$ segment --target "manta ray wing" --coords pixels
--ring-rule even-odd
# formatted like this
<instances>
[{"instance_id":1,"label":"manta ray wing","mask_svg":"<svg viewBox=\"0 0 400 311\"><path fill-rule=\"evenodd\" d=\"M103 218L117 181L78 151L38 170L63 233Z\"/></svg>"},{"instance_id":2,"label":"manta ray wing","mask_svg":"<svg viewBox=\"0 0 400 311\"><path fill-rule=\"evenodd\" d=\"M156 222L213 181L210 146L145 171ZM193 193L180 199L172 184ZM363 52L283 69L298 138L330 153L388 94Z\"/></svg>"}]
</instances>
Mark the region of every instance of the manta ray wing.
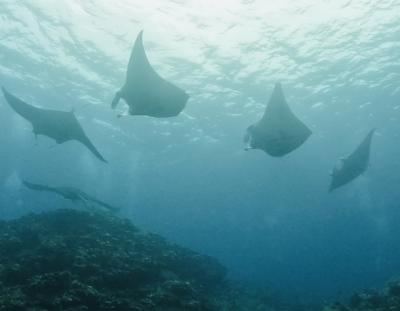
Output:
<instances>
[{"instance_id":1,"label":"manta ray wing","mask_svg":"<svg viewBox=\"0 0 400 311\"><path fill-rule=\"evenodd\" d=\"M105 208L110 211L117 212L119 209L93 197L80 190L76 188L70 187L52 187L40 184L37 184L26 181L23 181L23 184L28 188L35 191L43 191L55 193L61 196L66 199L74 201L79 201L83 203L85 207L89 207L91 202Z\"/></svg>"},{"instance_id":2,"label":"manta ray wing","mask_svg":"<svg viewBox=\"0 0 400 311\"><path fill-rule=\"evenodd\" d=\"M33 106L29 105L10 93L4 88L2 88L5 97L10 106L20 115L29 121L32 124L34 135L43 135L53 139L59 144L72 140L78 141L85 145L97 158L104 162L108 162L104 158L98 151L89 139L75 116L73 112L69 112L38 108Z\"/></svg>"},{"instance_id":3,"label":"manta ray wing","mask_svg":"<svg viewBox=\"0 0 400 311\"><path fill-rule=\"evenodd\" d=\"M65 119L68 124L67 128L69 128L71 135L71 139L74 140L81 142L84 145L100 160L106 163L107 163L107 161L100 153L85 133L82 127L73 112L66 112L69 114L69 118Z\"/></svg>"},{"instance_id":4,"label":"manta ray wing","mask_svg":"<svg viewBox=\"0 0 400 311\"><path fill-rule=\"evenodd\" d=\"M29 105L15 96L9 92L3 87L2 86L2 91L6 100L12 109L21 116L28 121L33 125L34 121L40 116L40 112L39 108Z\"/></svg>"},{"instance_id":5,"label":"manta ray wing","mask_svg":"<svg viewBox=\"0 0 400 311\"><path fill-rule=\"evenodd\" d=\"M294 115L286 101L280 84L277 83L272 94L263 116L260 121L250 126L247 130L245 140L249 145L249 149L259 149L263 150L268 154L275 157L281 157L291 152L299 147L308 139L312 132L309 128Z\"/></svg>"},{"instance_id":6,"label":"manta ray wing","mask_svg":"<svg viewBox=\"0 0 400 311\"><path fill-rule=\"evenodd\" d=\"M143 30L138 35L135 41L130 57L128 65L126 77L126 81L128 85L133 85L146 86L150 82L154 81L154 79L162 79L152 67L148 59L144 49L143 40Z\"/></svg>"},{"instance_id":7,"label":"manta ray wing","mask_svg":"<svg viewBox=\"0 0 400 311\"><path fill-rule=\"evenodd\" d=\"M332 191L351 182L366 171L368 167L369 163L370 155L370 151L372 139L375 129L372 129L367 135L356 149L346 158L341 160L342 162L340 167L336 167L333 169L331 183L329 191Z\"/></svg>"},{"instance_id":8,"label":"manta ray wing","mask_svg":"<svg viewBox=\"0 0 400 311\"><path fill-rule=\"evenodd\" d=\"M51 187L44 185L32 183L27 181L23 181L23 184L28 188L35 191L43 191L55 193L59 195L61 195L60 191L57 188Z\"/></svg>"},{"instance_id":9,"label":"manta ray wing","mask_svg":"<svg viewBox=\"0 0 400 311\"><path fill-rule=\"evenodd\" d=\"M122 97L129 106L129 114L134 115L144 115L161 118L176 116L185 108L189 96L180 88L161 77L152 67L149 62L144 49L142 37L143 32L140 32L135 42L130 58L128 66L125 85L118 91L112 103L112 107L115 108Z\"/></svg>"},{"instance_id":10,"label":"manta ray wing","mask_svg":"<svg viewBox=\"0 0 400 311\"><path fill-rule=\"evenodd\" d=\"M79 190L75 189L76 188L64 187L53 187L41 184L37 184L25 181L23 181L23 184L28 188L35 191L42 191L51 192L63 197L64 198L71 201L82 200Z\"/></svg>"}]
</instances>

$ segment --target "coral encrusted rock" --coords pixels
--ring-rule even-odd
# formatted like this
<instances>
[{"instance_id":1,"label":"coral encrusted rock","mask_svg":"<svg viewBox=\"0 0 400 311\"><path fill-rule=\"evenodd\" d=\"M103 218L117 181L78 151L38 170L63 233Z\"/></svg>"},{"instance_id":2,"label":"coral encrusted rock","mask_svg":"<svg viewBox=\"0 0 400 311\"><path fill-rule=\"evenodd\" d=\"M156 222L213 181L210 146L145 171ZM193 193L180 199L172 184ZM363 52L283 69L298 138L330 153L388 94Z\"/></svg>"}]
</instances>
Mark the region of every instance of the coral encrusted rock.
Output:
<instances>
[{"instance_id":1,"label":"coral encrusted rock","mask_svg":"<svg viewBox=\"0 0 400 311\"><path fill-rule=\"evenodd\" d=\"M92 213L70 209L63 209L36 215L29 215L16 220L0 222L0 311L36 311L55 310L78 311L130 311L153 310L174 311L183 310L204 311L216 309L211 299L213 290L224 283L226 271L216 260L181 247L168 243L158 235L141 232L129 221L108 214Z\"/></svg>"}]
</instances>

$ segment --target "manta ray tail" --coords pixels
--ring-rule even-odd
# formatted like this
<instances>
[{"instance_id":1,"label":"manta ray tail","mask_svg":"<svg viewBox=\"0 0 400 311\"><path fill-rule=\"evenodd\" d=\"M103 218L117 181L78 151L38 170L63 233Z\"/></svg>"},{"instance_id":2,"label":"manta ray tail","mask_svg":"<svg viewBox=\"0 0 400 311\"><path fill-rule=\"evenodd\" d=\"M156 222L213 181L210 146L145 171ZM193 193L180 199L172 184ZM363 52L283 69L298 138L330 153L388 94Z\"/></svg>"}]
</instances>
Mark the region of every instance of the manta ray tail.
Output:
<instances>
[{"instance_id":1,"label":"manta ray tail","mask_svg":"<svg viewBox=\"0 0 400 311\"><path fill-rule=\"evenodd\" d=\"M38 113L38 108L29 105L15 96L10 93L3 87L2 88L3 94L11 108L21 116L29 121L31 121L37 117Z\"/></svg>"},{"instance_id":2,"label":"manta ray tail","mask_svg":"<svg viewBox=\"0 0 400 311\"><path fill-rule=\"evenodd\" d=\"M23 181L23 184L28 188L35 190L41 190L43 189L39 186L35 184L31 183L27 181Z\"/></svg>"}]
</instances>

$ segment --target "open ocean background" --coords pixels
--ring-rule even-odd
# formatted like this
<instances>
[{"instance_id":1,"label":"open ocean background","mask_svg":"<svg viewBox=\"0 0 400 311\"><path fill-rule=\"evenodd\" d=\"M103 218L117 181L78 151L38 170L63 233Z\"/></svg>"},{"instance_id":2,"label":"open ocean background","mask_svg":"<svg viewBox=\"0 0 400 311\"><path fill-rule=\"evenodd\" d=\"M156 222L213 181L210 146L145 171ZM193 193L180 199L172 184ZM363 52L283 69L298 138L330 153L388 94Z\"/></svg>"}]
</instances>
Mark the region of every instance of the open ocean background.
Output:
<instances>
[{"instance_id":1,"label":"open ocean background","mask_svg":"<svg viewBox=\"0 0 400 311\"><path fill-rule=\"evenodd\" d=\"M141 228L158 233L177 243L217 258L227 267L233 279L290 293L307 300L333 299L366 288L379 287L400 274L400 0L354 0L244 1L234 0L207 1L73 0L0 0L0 83L17 96L31 104L51 109L74 110L87 134L110 164L101 163L83 146L76 142L59 145L42 136L36 143L29 123L13 112L1 95L0 103L0 218L8 219L34 212L70 207L72 203L54 195L29 191L21 186L21 179L57 186L74 186L111 204L122 207L121 215L129 218ZM188 92L191 97L184 112L176 118L116 117L127 108L121 103L117 112L111 110L110 105L116 91L122 86L132 46L139 30L144 30L144 45L150 62L160 75ZM303 146L283 158L273 158L260 151L244 151L242 140L246 128L261 117L274 85L278 81L282 83L287 100L295 114L312 129L313 134ZM348 185L328 194L330 172L338 159L350 154L373 126L377 128L371 151L371 165L367 173Z\"/></svg>"}]
</instances>

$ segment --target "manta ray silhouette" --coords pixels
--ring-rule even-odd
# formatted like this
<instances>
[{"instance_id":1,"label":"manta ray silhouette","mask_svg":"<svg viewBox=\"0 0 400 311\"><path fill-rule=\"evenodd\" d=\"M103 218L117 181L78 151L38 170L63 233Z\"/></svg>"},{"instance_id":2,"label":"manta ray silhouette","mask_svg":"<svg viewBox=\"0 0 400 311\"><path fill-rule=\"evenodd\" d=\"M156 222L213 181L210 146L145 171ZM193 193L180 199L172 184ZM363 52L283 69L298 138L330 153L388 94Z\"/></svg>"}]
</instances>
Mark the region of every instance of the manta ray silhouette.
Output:
<instances>
[{"instance_id":1,"label":"manta ray silhouette","mask_svg":"<svg viewBox=\"0 0 400 311\"><path fill-rule=\"evenodd\" d=\"M281 157L289 153L302 145L308 138L312 134L311 130L294 115L286 101L280 83L276 83L275 87L269 101L264 114L260 121L248 127L245 136L244 141L247 145L245 150L252 149L259 149L264 151L268 154L275 157Z\"/></svg>"},{"instance_id":2,"label":"manta ray silhouette","mask_svg":"<svg viewBox=\"0 0 400 311\"><path fill-rule=\"evenodd\" d=\"M82 203L86 206L91 202L105 208L110 211L114 212L119 210L119 209L108 204L93 197L78 189L71 187L52 187L40 184L37 184L26 181L23 181L23 184L28 188L35 191L42 191L51 192L59 195L66 199L76 202L78 201Z\"/></svg>"},{"instance_id":3,"label":"manta ray silhouette","mask_svg":"<svg viewBox=\"0 0 400 311\"><path fill-rule=\"evenodd\" d=\"M117 92L112 102L113 109L118 105L120 98L124 99L128 106L130 115L143 115L160 118L177 116L184 108L189 97L183 90L159 76L155 70L151 66L147 58L143 45L142 34L142 30L137 37L130 58L127 70L125 85Z\"/></svg>"},{"instance_id":4,"label":"manta ray silhouette","mask_svg":"<svg viewBox=\"0 0 400 311\"><path fill-rule=\"evenodd\" d=\"M3 93L8 103L14 111L31 123L33 127L33 132L35 136L39 135L43 135L53 139L59 144L72 140L78 141L84 145L99 159L104 162L107 162L95 147L86 135L84 131L73 112L68 112L38 108L33 106L29 105L10 93L3 87L2 88Z\"/></svg>"},{"instance_id":5,"label":"manta ray silhouette","mask_svg":"<svg viewBox=\"0 0 400 311\"><path fill-rule=\"evenodd\" d=\"M358 147L346 158L340 160L340 165L335 167L334 168L331 174L332 179L331 184L329 190L330 192L350 182L355 179L362 174L367 170L369 164L370 154L370 150L372 139L375 129L372 129L367 135Z\"/></svg>"}]
</instances>

